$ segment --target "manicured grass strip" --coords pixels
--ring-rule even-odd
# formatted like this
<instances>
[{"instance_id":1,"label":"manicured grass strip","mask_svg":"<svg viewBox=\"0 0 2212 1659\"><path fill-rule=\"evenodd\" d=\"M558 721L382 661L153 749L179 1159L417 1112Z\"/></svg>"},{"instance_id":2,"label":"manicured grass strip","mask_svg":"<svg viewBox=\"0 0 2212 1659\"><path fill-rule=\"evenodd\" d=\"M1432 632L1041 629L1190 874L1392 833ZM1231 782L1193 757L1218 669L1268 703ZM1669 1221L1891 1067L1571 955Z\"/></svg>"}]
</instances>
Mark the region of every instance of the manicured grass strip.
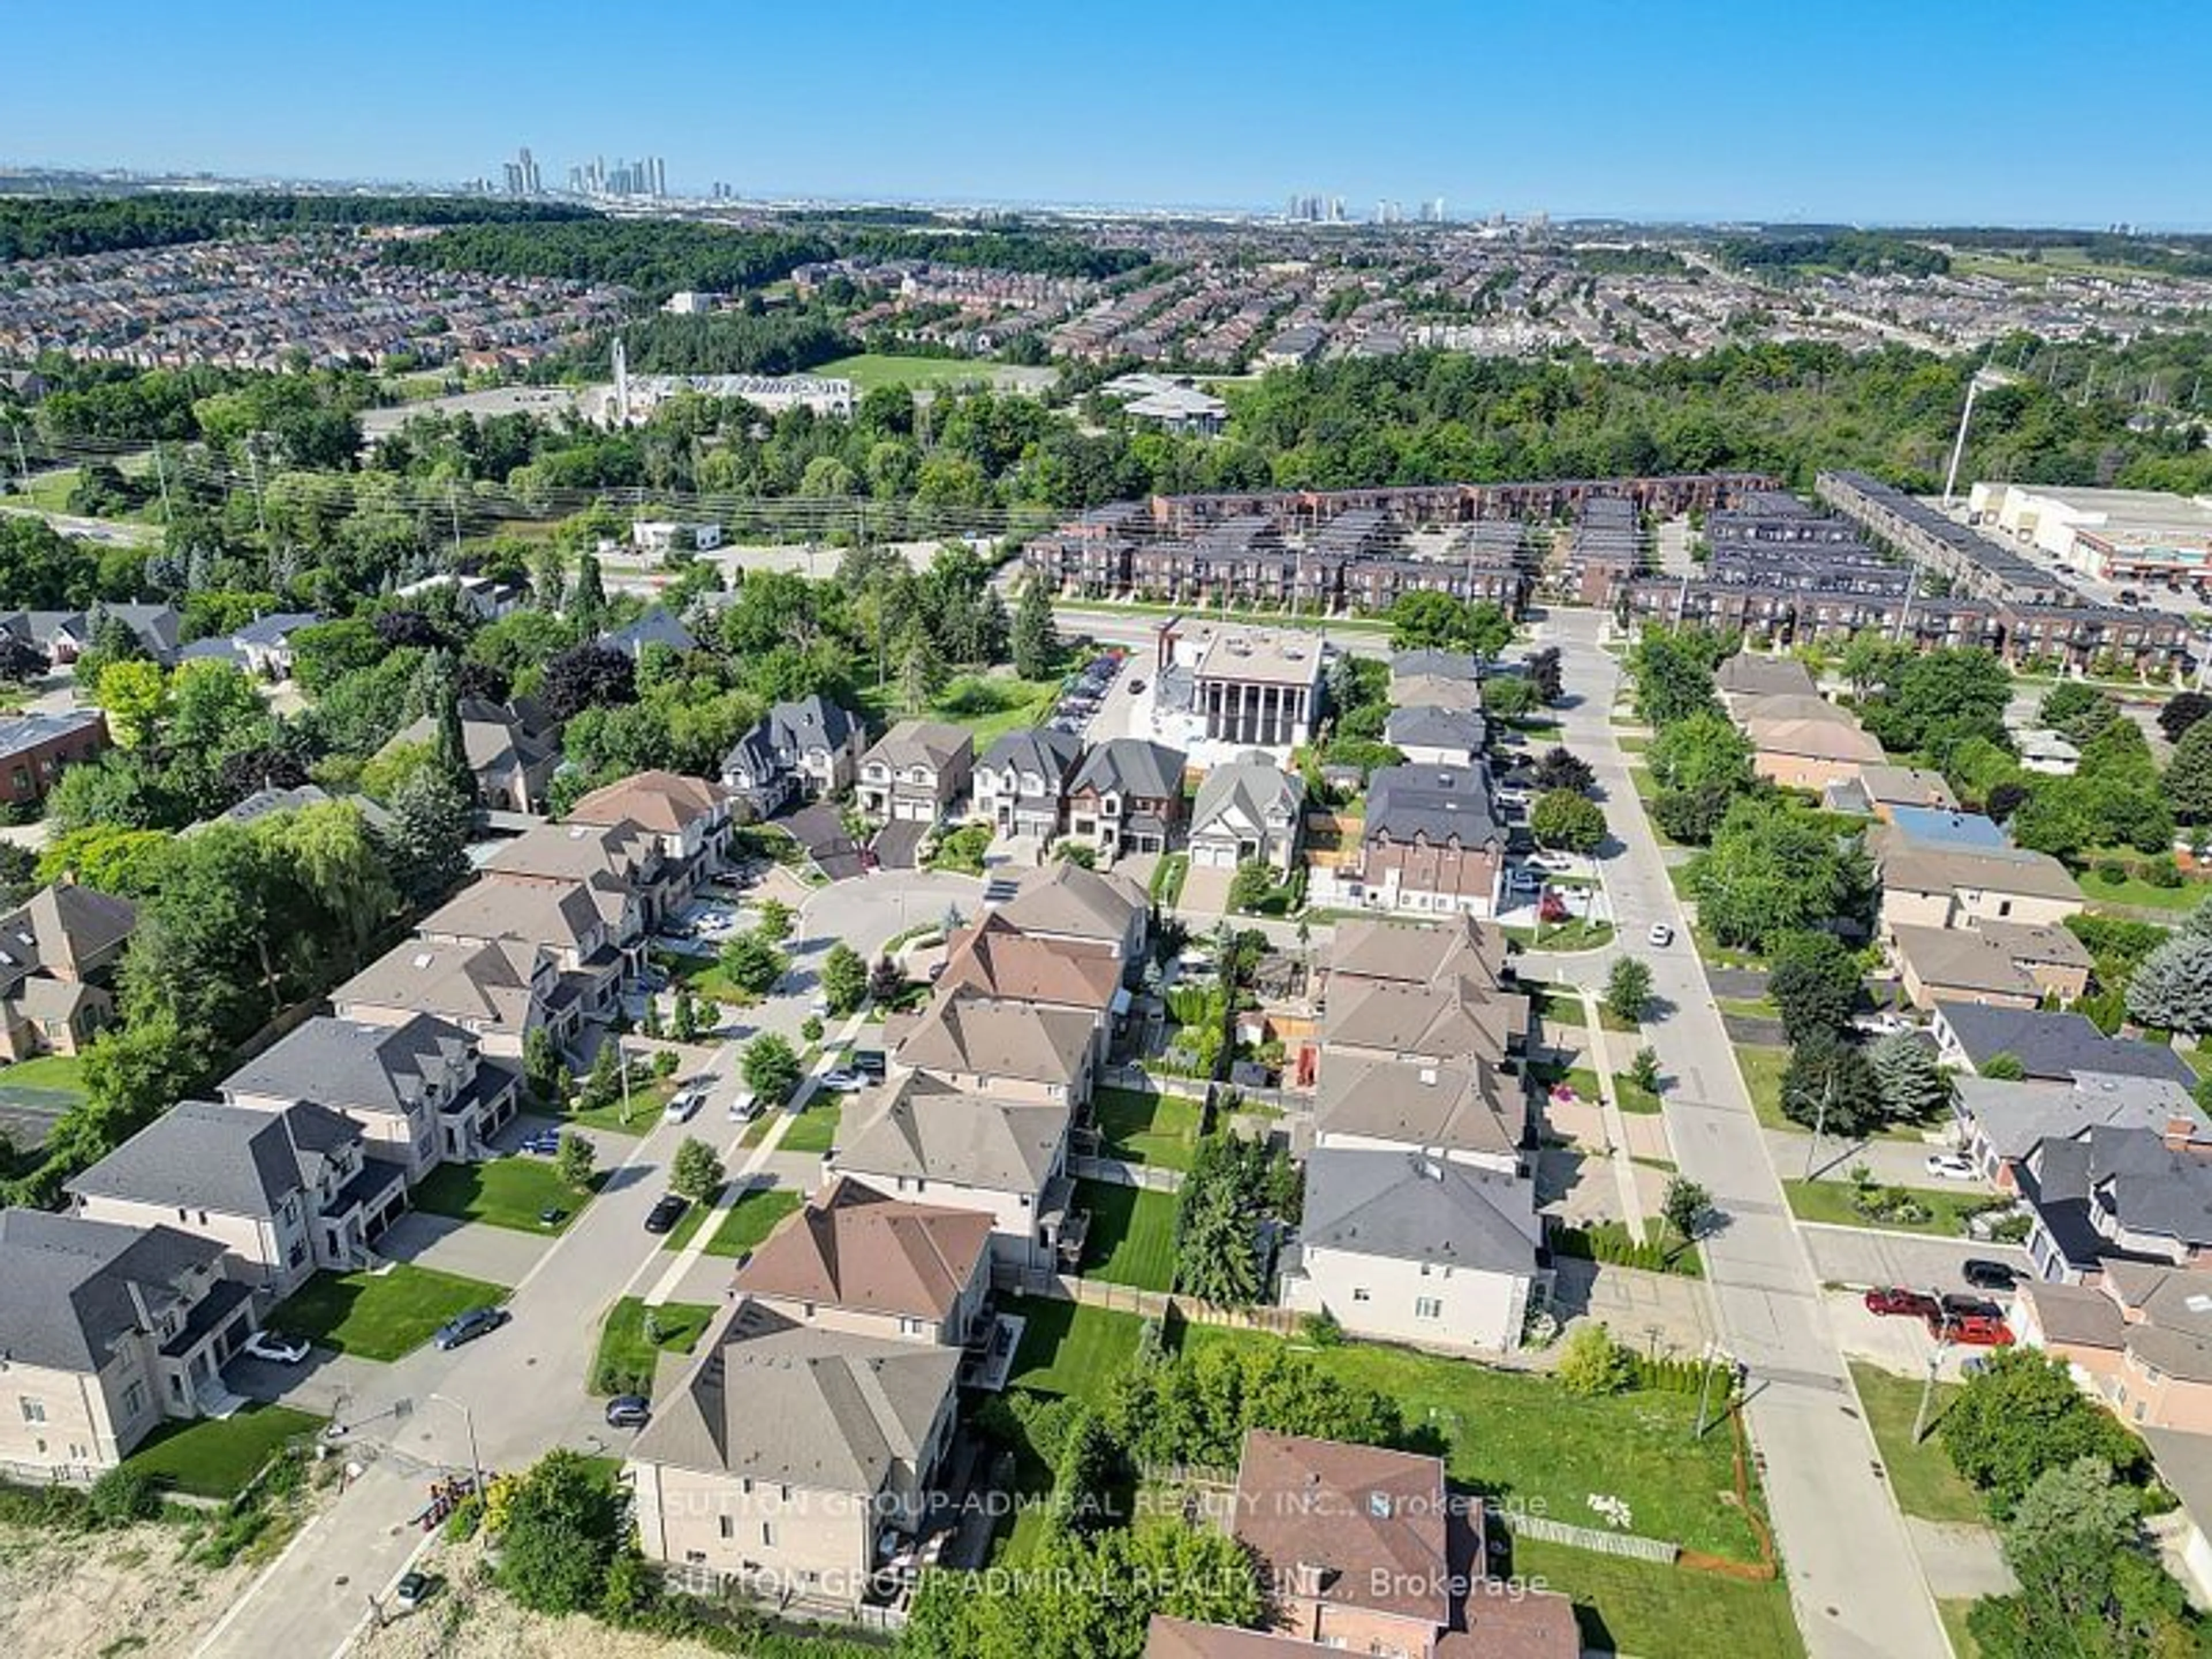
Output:
<instances>
[{"instance_id":1,"label":"manicured grass strip","mask_svg":"<svg viewBox=\"0 0 2212 1659\"><path fill-rule=\"evenodd\" d=\"M1917 1187L1905 1189L1932 1213L1927 1222L1877 1221L1863 1217L1851 1206L1852 1186L1846 1181L1807 1181L1785 1179L1782 1183L1792 1212L1801 1220L1948 1237L1965 1237L1965 1218L1989 1204L1989 1195L1981 1192L1962 1193Z\"/></svg>"},{"instance_id":2,"label":"manicured grass strip","mask_svg":"<svg viewBox=\"0 0 2212 1659\"><path fill-rule=\"evenodd\" d=\"M428 1340L438 1328L463 1311L505 1301L508 1290L491 1283L402 1262L377 1273L318 1274L279 1307L270 1322L280 1331L355 1356L383 1362L397 1359Z\"/></svg>"},{"instance_id":3,"label":"manicured grass strip","mask_svg":"<svg viewBox=\"0 0 2212 1659\"><path fill-rule=\"evenodd\" d=\"M1580 994L1572 988L1522 981L1520 988L1530 997L1533 1013L1547 1026L1587 1030L1587 1020Z\"/></svg>"},{"instance_id":4,"label":"manicured grass strip","mask_svg":"<svg viewBox=\"0 0 2212 1659\"><path fill-rule=\"evenodd\" d=\"M586 1109L572 1108L561 1121L563 1127L578 1126L630 1136L641 1136L656 1126L669 1099L672 1097L678 1085L677 1079L672 1077L645 1083L633 1082L627 1104L619 1097L602 1106Z\"/></svg>"},{"instance_id":5,"label":"manicured grass strip","mask_svg":"<svg viewBox=\"0 0 2212 1659\"><path fill-rule=\"evenodd\" d=\"M1784 1115L1781 1106L1782 1081L1789 1063L1789 1051L1784 1048L1735 1043L1734 1051L1758 1121L1765 1128L1795 1129L1800 1127Z\"/></svg>"},{"instance_id":6,"label":"manicured grass strip","mask_svg":"<svg viewBox=\"0 0 2212 1659\"><path fill-rule=\"evenodd\" d=\"M1076 1183L1077 1200L1091 1215L1080 1272L1085 1277L1164 1292L1171 1289L1174 1272L1174 1231L1177 1202L1174 1194L1080 1180Z\"/></svg>"},{"instance_id":7,"label":"manicured grass strip","mask_svg":"<svg viewBox=\"0 0 2212 1659\"><path fill-rule=\"evenodd\" d=\"M287 1443L314 1435L323 1419L289 1407L257 1402L248 1405L227 1419L203 1419L165 1421L125 1462L125 1467L155 1479L165 1489L194 1496L226 1500L235 1497Z\"/></svg>"},{"instance_id":8,"label":"manicured grass strip","mask_svg":"<svg viewBox=\"0 0 2212 1659\"><path fill-rule=\"evenodd\" d=\"M1694 1392L1640 1390L1592 1399L1572 1395L1547 1376L1385 1346L1351 1342L1310 1351L1310 1360L1318 1369L1395 1400L1409 1428L1442 1441L1449 1477L1481 1490L1510 1511L1519 1507L1574 1524L1605 1526L1589 1502L1594 1497L1617 1498L1630 1506L1630 1530L1733 1560L1757 1561L1757 1538L1733 1499L1733 1436L1725 1424L1700 1441L1692 1437L1698 1405ZM1181 1336L1186 1352L1216 1345L1267 1345L1279 1340L1262 1334L1192 1324ZM1709 1651L1765 1652L1764 1649L1724 1645ZM1615 1337L1634 1342L1638 1334L1621 1329ZM1650 1652L1641 1643L1623 1643L1630 1651Z\"/></svg>"},{"instance_id":9,"label":"manicured grass strip","mask_svg":"<svg viewBox=\"0 0 2212 1659\"><path fill-rule=\"evenodd\" d=\"M1613 942L1614 929L1610 922L1589 923L1577 917L1561 924L1534 927L1515 924L1503 927L1501 932L1534 951L1564 953L1595 950Z\"/></svg>"},{"instance_id":10,"label":"manicured grass strip","mask_svg":"<svg viewBox=\"0 0 2212 1659\"><path fill-rule=\"evenodd\" d=\"M1201 1102L1183 1096L1102 1086L1094 1096L1094 1110L1101 1133L1103 1156L1181 1170L1189 1170L1194 1154L1201 1113Z\"/></svg>"},{"instance_id":11,"label":"manicured grass strip","mask_svg":"<svg viewBox=\"0 0 2212 1659\"><path fill-rule=\"evenodd\" d=\"M757 1247L784 1218L799 1209L803 1200L800 1194L788 1189L755 1187L740 1194L721 1220L703 1249L705 1255L732 1258L743 1256Z\"/></svg>"},{"instance_id":12,"label":"manicured grass strip","mask_svg":"<svg viewBox=\"0 0 2212 1659\"><path fill-rule=\"evenodd\" d=\"M1006 1310L1026 1321L1008 1382L1012 1386L1098 1401L1134 1360L1143 1322L1136 1314L1036 1297L1014 1297L1006 1302Z\"/></svg>"},{"instance_id":13,"label":"manicured grass strip","mask_svg":"<svg viewBox=\"0 0 2212 1659\"><path fill-rule=\"evenodd\" d=\"M1795 1623L1786 1582L1757 1583L1517 1538L1512 1550L1514 1577L1571 1597L1586 1651L1631 1653L1641 1659L1711 1659L1714 1655L1739 1655L1749 1659L1801 1659L1806 1650Z\"/></svg>"},{"instance_id":14,"label":"manicured grass strip","mask_svg":"<svg viewBox=\"0 0 2212 1659\"><path fill-rule=\"evenodd\" d=\"M1602 1029L1608 1033L1623 1034L1634 1034L1641 1030L1641 1023L1625 1019L1601 1001L1599 1006L1600 1022Z\"/></svg>"},{"instance_id":15,"label":"manicured grass strip","mask_svg":"<svg viewBox=\"0 0 2212 1659\"><path fill-rule=\"evenodd\" d=\"M1644 1088L1626 1073L1617 1073L1613 1079L1619 1109L1626 1114L1657 1115L1662 1111L1662 1101L1657 1094Z\"/></svg>"},{"instance_id":16,"label":"manicured grass strip","mask_svg":"<svg viewBox=\"0 0 2212 1659\"><path fill-rule=\"evenodd\" d=\"M714 1212L714 1206L727 1186L724 1182L704 1203L695 1200L690 1203L678 1221L663 1238L662 1249L666 1251L679 1251L686 1246Z\"/></svg>"},{"instance_id":17,"label":"manicured grass strip","mask_svg":"<svg viewBox=\"0 0 2212 1659\"><path fill-rule=\"evenodd\" d=\"M1936 1606L1942 1626L1951 1642L1955 1659L1980 1659L1982 1650L1969 1628L1969 1619L1977 1601L1968 1598L1938 1598Z\"/></svg>"},{"instance_id":18,"label":"manicured grass strip","mask_svg":"<svg viewBox=\"0 0 2212 1659\"><path fill-rule=\"evenodd\" d=\"M553 1159L519 1154L473 1164L441 1164L411 1194L414 1206L426 1212L538 1234L554 1234L566 1230L593 1194L567 1185L554 1170ZM561 1220L549 1224L539 1218L549 1207L562 1212Z\"/></svg>"},{"instance_id":19,"label":"manicured grass strip","mask_svg":"<svg viewBox=\"0 0 2212 1659\"><path fill-rule=\"evenodd\" d=\"M0 1069L0 1085L78 1094L86 1092L82 1060L80 1057L48 1054L17 1061Z\"/></svg>"},{"instance_id":20,"label":"manicured grass strip","mask_svg":"<svg viewBox=\"0 0 2212 1659\"><path fill-rule=\"evenodd\" d=\"M1875 1440L1896 1501L1903 1513L1936 1522L1986 1522L1990 1516L1979 1495L1956 1471L1934 1429L1962 1389L1958 1383L1939 1382L1931 1403L1928 1438L1914 1445L1911 1434L1925 1380L1888 1371L1856 1359L1849 1364L1869 1428Z\"/></svg>"},{"instance_id":21,"label":"manicured grass strip","mask_svg":"<svg viewBox=\"0 0 2212 1659\"><path fill-rule=\"evenodd\" d=\"M690 1353L717 1310L713 1304L671 1302L649 1310L641 1297L625 1296L617 1301L604 1320L586 1391L601 1397L621 1393L650 1394L659 1352ZM647 1329L649 1313L652 1328L650 1337Z\"/></svg>"}]
</instances>

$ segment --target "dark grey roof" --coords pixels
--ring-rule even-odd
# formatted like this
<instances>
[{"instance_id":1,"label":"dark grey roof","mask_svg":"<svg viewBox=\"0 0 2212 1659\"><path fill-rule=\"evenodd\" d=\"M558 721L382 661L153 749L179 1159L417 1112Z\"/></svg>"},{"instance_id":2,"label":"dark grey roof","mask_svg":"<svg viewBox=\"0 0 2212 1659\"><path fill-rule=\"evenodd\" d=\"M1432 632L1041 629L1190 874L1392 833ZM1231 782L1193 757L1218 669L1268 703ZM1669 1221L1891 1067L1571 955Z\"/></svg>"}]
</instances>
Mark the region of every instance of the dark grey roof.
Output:
<instances>
[{"instance_id":1,"label":"dark grey roof","mask_svg":"<svg viewBox=\"0 0 2212 1659\"><path fill-rule=\"evenodd\" d=\"M1504 839L1504 831L1493 815L1487 778L1480 770L1465 767L1405 764L1379 769L1370 776L1364 834L1370 840L1381 833L1395 841L1410 841L1418 834L1432 842L1455 838L1465 847Z\"/></svg>"},{"instance_id":2,"label":"dark grey roof","mask_svg":"<svg viewBox=\"0 0 2212 1659\"><path fill-rule=\"evenodd\" d=\"M2098 1213L2109 1215L2117 1227L2130 1232L2172 1238L2191 1247L2212 1244L2212 1163L2194 1153L2168 1147L2160 1135L2143 1129L2098 1127L2077 1139L2046 1139L2019 1176L2021 1190L2037 1212L2060 1253L2076 1267L2130 1255L2095 1225Z\"/></svg>"},{"instance_id":3,"label":"dark grey roof","mask_svg":"<svg viewBox=\"0 0 2212 1659\"><path fill-rule=\"evenodd\" d=\"M73 1194L261 1218L275 1215L285 1199L319 1181L322 1160L331 1150L360 1139L359 1130L337 1114L316 1105L295 1105L276 1113L207 1102L181 1102L65 1184Z\"/></svg>"},{"instance_id":4,"label":"dark grey roof","mask_svg":"<svg viewBox=\"0 0 2212 1659\"><path fill-rule=\"evenodd\" d=\"M242 1094L313 1103L333 1109L404 1115L422 1098L430 1080L443 1079L458 1090L470 1066L471 1038L459 1026L430 1015L421 1013L397 1025L385 1026L330 1017L318 1018L303 1024L224 1079L220 1087L227 1097Z\"/></svg>"},{"instance_id":5,"label":"dark grey roof","mask_svg":"<svg viewBox=\"0 0 2212 1659\"><path fill-rule=\"evenodd\" d=\"M1421 747L1480 751L1486 744L1486 720L1480 710L1462 711L1426 705L1393 709L1385 722L1384 740L1396 748Z\"/></svg>"},{"instance_id":6,"label":"dark grey roof","mask_svg":"<svg viewBox=\"0 0 2212 1659\"><path fill-rule=\"evenodd\" d=\"M780 750L799 750L815 748L836 749L848 743L860 726L859 716L817 694L797 701L780 702L772 706L765 720L771 739Z\"/></svg>"},{"instance_id":7,"label":"dark grey roof","mask_svg":"<svg viewBox=\"0 0 2212 1659\"><path fill-rule=\"evenodd\" d=\"M17 752L57 739L72 736L100 726L102 717L98 710L76 710L64 714L36 713L0 717L0 757Z\"/></svg>"},{"instance_id":8,"label":"dark grey roof","mask_svg":"<svg viewBox=\"0 0 2212 1659\"><path fill-rule=\"evenodd\" d=\"M175 1304L188 1273L212 1271L225 1252L222 1243L164 1226L138 1229L25 1209L0 1210L0 1354L15 1362L79 1372L100 1369L118 1337L143 1327L138 1298L155 1311Z\"/></svg>"},{"instance_id":9,"label":"dark grey roof","mask_svg":"<svg viewBox=\"0 0 2212 1659\"><path fill-rule=\"evenodd\" d=\"M664 606L653 605L629 624L601 635L602 644L636 659L648 645L664 644L682 653L697 650L697 640Z\"/></svg>"},{"instance_id":10,"label":"dark grey roof","mask_svg":"<svg viewBox=\"0 0 2212 1659\"><path fill-rule=\"evenodd\" d=\"M1071 792L1094 791L1101 794L1118 793L1148 798L1180 798L1186 758L1182 751L1143 739L1114 738L1090 748L1070 784Z\"/></svg>"},{"instance_id":11,"label":"dark grey roof","mask_svg":"<svg viewBox=\"0 0 2212 1659\"><path fill-rule=\"evenodd\" d=\"M253 620L234 630L230 637L242 645L281 646L295 630L318 623L322 619L313 612L276 612Z\"/></svg>"},{"instance_id":12,"label":"dark grey roof","mask_svg":"<svg viewBox=\"0 0 2212 1659\"><path fill-rule=\"evenodd\" d=\"M1533 1273L1541 1224L1534 1214L1533 1186L1525 1179L1486 1168L1453 1163L1413 1152L1320 1149L1308 1157L1300 1242L1308 1249L1328 1249L1400 1260L1449 1264L1503 1273Z\"/></svg>"},{"instance_id":13,"label":"dark grey roof","mask_svg":"<svg viewBox=\"0 0 2212 1659\"><path fill-rule=\"evenodd\" d=\"M112 618L123 623L133 631L149 654L159 659L173 661L179 652L182 618L174 606L166 604L149 604L102 602L93 608L89 617L95 628L101 618Z\"/></svg>"},{"instance_id":14,"label":"dark grey roof","mask_svg":"<svg viewBox=\"0 0 2212 1659\"><path fill-rule=\"evenodd\" d=\"M2027 1078L2070 1081L2082 1072L2168 1079L2189 1090L2195 1085L2194 1071L2167 1047L2106 1036L2083 1015L1945 1001L1936 1004L1937 1012L1977 1068L1996 1054L2009 1054L2019 1060Z\"/></svg>"},{"instance_id":15,"label":"dark grey roof","mask_svg":"<svg viewBox=\"0 0 2212 1659\"><path fill-rule=\"evenodd\" d=\"M1002 733L984 754L981 765L996 771L1012 767L1018 772L1036 772L1055 784L1065 780L1083 755L1084 745L1079 734L1041 727L1013 730Z\"/></svg>"}]
</instances>

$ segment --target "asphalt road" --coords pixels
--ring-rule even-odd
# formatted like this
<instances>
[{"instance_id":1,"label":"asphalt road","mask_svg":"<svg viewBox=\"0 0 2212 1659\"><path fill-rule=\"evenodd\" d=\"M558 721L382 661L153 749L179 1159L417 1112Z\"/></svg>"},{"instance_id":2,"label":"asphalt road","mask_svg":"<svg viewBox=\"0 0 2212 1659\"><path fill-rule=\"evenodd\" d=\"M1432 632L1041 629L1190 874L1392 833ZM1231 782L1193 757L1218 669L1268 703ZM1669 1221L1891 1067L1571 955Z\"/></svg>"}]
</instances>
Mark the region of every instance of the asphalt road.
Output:
<instances>
[{"instance_id":1,"label":"asphalt road","mask_svg":"<svg viewBox=\"0 0 2212 1659\"><path fill-rule=\"evenodd\" d=\"M1652 967L1655 993L1671 1010L1648 1033L1664 1072L1677 1080L1664 1105L1668 1129L1682 1172L1711 1191L1720 1222L1705 1246L1723 1343L1751 1372L1747 1413L1801 1627L1815 1659L1945 1659L1949 1653L1928 1588L1885 1481L1820 1293L1820 1278L1785 1205L1776 1169L1732 1058L1723 1023L1690 941L1687 922L1668 881L1660 848L1639 806L1609 716L1620 668L1599 646L1601 613L1560 610L1540 628L1539 643L1561 646L1566 689L1580 701L1563 712L1562 742L1595 765L1618 843L1602 861L1624 946ZM1547 961L1544 973L1599 983L1614 951ZM1662 949L1644 943L1653 921L1671 925L1676 942Z\"/></svg>"},{"instance_id":2,"label":"asphalt road","mask_svg":"<svg viewBox=\"0 0 2212 1659\"><path fill-rule=\"evenodd\" d=\"M619 1455L631 1435L605 1425L602 1403L584 1391L604 1313L619 1297L651 1292L678 1259L642 1229L645 1214L664 1189L667 1166L687 1134L722 1141L726 1168L741 1166L740 1127L712 1104L685 1126L652 1122L642 1137L594 1136L610 1172L599 1194L514 1286L507 1325L451 1353L426 1346L388 1365L326 1358L293 1374L289 1389L254 1386L252 1393L290 1398L348 1426L340 1454L361 1465L362 1475L251 1587L194 1653L207 1659L256 1659L277 1651L307 1659L338 1653L368 1613L368 1595L386 1592L424 1538L407 1520L422 1510L433 1473L468 1469L473 1458L492 1471L522 1468L556 1444ZM744 1030L778 1030L794 1036L807 1015L821 955L841 937L868 956L905 927L940 919L953 903L970 918L980 912L981 882L970 877L885 872L815 890L802 907L787 990L744 1014ZM734 1077L741 1045L730 1042L709 1069ZM257 1366L255 1384L283 1380Z\"/></svg>"}]
</instances>

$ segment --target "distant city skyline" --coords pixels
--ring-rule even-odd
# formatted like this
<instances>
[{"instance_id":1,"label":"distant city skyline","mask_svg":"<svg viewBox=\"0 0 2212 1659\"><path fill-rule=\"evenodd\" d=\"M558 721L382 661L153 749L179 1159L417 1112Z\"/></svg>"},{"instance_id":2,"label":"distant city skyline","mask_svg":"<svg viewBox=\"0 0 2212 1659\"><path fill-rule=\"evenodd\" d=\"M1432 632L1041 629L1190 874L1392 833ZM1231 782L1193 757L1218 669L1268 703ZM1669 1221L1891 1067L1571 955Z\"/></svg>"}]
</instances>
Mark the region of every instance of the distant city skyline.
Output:
<instances>
[{"instance_id":1,"label":"distant city skyline","mask_svg":"<svg viewBox=\"0 0 2212 1659\"><path fill-rule=\"evenodd\" d=\"M677 4L611 40L600 9L560 0L527 8L393 1L372 15L235 0L204 27L181 30L148 0L112 0L92 30L81 8L33 0L11 9L10 46L40 74L18 79L0 116L0 161L12 165L508 186L505 168L527 148L550 190L592 156L659 158L667 194L706 198L719 183L739 196L1282 211L1290 198L1343 199L1346 218L1418 217L1439 197L1460 219L1503 213L1661 220L2204 226L2212 217L2193 160L2201 144L2191 94L2212 61L2195 9L2165 0L2087 13L2055 0L2021 0L2001 13L1882 1L1784 9L1747 0L1475 4L1413 0L1357 19L1305 0L1184 6L1133 0L1110 15L957 1L874 15ZM114 40L160 38L160 52L116 53Z\"/></svg>"}]
</instances>

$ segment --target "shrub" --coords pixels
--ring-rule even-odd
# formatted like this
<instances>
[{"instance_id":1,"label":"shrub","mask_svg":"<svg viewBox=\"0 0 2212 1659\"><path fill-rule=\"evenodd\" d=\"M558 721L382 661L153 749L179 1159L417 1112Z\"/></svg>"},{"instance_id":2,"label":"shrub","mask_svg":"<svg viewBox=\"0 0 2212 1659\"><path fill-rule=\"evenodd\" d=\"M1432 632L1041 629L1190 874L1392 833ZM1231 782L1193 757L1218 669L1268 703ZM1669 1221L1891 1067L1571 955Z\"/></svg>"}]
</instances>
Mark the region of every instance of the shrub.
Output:
<instances>
[{"instance_id":1,"label":"shrub","mask_svg":"<svg viewBox=\"0 0 2212 1659\"><path fill-rule=\"evenodd\" d=\"M1589 1322L1577 1327L1568 1338L1561 1352L1556 1375L1563 1389L1579 1396L1592 1397L1620 1393L1634 1381L1634 1356L1613 1341L1603 1322Z\"/></svg>"},{"instance_id":2,"label":"shrub","mask_svg":"<svg viewBox=\"0 0 2212 1659\"><path fill-rule=\"evenodd\" d=\"M2168 890L2178 889L2184 885L2185 878L2172 853L2161 853L2144 861L2138 868L2142 878L2152 886Z\"/></svg>"},{"instance_id":3,"label":"shrub","mask_svg":"<svg viewBox=\"0 0 2212 1659\"><path fill-rule=\"evenodd\" d=\"M2116 858L2106 857L2098 860L2094 866L2095 872L2100 880L2109 884L2120 884L2128 878L2129 872L2127 865L2122 860Z\"/></svg>"},{"instance_id":4,"label":"shrub","mask_svg":"<svg viewBox=\"0 0 2212 1659\"><path fill-rule=\"evenodd\" d=\"M679 1063L678 1056L672 1051L663 1050L656 1053L652 1062L653 1073L658 1079L665 1079L673 1075L678 1068Z\"/></svg>"},{"instance_id":5,"label":"shrub","mask_svg":"<svg viewBox=\"0 0 2212 1659\"><path fill-rule=\"evenodd\" d=\"M1319 1348L1328 1348L1340 1346L1344 1340L1343 1328L1335 1316L1325 1309L1318 1312L1306 1316L1300 1322L1300 1332L1304 1340Z\"/></svg>"},{"instance_id":6,"label":"shrub","mask_svg":"<svg viewBox=\"0 0 2212 1659\"><path fill-rule=\"evenodd\" d=\"M93 1483L86 1497L92 1518L102 1527L118 1528L153 1517L160 1513L163 1502L151 1478L140 1470L118 1466L106 1472Z\"/></svg>"}]
</instances>

